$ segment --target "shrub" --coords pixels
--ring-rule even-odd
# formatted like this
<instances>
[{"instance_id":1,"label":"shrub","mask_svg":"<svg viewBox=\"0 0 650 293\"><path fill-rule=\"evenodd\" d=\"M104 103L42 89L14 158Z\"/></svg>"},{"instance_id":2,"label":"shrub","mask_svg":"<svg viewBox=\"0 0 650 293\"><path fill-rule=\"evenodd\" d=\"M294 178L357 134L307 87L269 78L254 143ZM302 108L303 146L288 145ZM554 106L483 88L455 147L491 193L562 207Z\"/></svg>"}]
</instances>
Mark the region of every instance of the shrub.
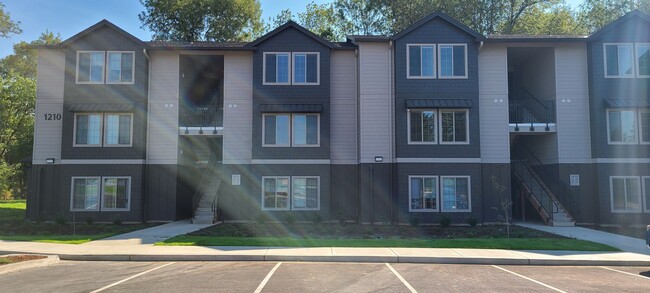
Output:
<instances>
[{"instance_id":1,"label":"shrub","mask_svg":"<svg viewBox=\"0 0 650 293\"><path fill-rule=\"evenodd\" d=\"M321 213L316 212L312 214L312 221L317 224L321 223L322 221L323 220L321 215L319 214Z\"/></svg>"},{"instance_id":2,"label":"shrub","mask_svg":"<svg viewBox=\"0 0 650 293\"><path fill-rule=\"evenodd\" d=\"M467 225L468 224L472 227L478 226L477 225L477 219L473 218L469 218L465 221L467 221Z\"/></svg>"},{"instance_id":3,"label":"shrub","mask_svg":"<svg viewBox=\"0 0 650 293\"><path fill-rule=\"evenodd\" d=\"M291 213L287 213L284 218L285 222L290 225L291 225L295 224L296 220L293 214Z\"/></svg>"},{"instance_id":4,"label":"shrub","mask_svg":"<svg viewBox=\"0 0 650 293\"><path fill-rule=\"evenodd\" d=\"M452 221L450 217L446 216L442 216L439 220L439 224L443 227L449 227L451 225L451 221Z\"/></svg>"},{"instance_id":5,"label":"shrub","mask_svg":"<svg viewBox=\"0 0 650 293\"><path fill-rule=\"evenodd\" d=\"M58 214L55 219L55 223L59 224L60 225L66 225L68 220L67 219L63 214Z\"/></svg>"},{"instance_id":6,"label":"shrub","mask_svg":"<svg viewBox=\"0 0 650 293\"><path fill-rule=\"evenodd\" d=\"M112 221L113 225L117 226L122 225L122 221L120 217L114 217Z\"/></svg>"},{"instance_id":7,"label":"shrub","mask_svg":"<svg viewBox=\"0 0 650 293\"><path fill-rule=\"evenodd\" d=\"M93 219L92 217L88 217L85 219L85 223L88 225L92 225L94 220Z\"/></svg>"},{"instance_id":8,"label":"shrub","mask_svg":"<svg viewBox=\"0 0 650 293\"><path fill-rule=\"evenodd\" d=\"M336 212L338 220L339 218L339 223L340 225L344 225L346 221L346 219L344 213L342 209L338 209Z\"/></svg>"},{"instance_id":9,"label":"shrub","mask_svg":"<svg viewBox=\"0 0 650 293\"><path fill-rule=\"evenodd\" d=\"M267 222L268 222L268 218L267 214L261 211L260 212L259 211L255 217L255 221L259 224L263 224Z\"/></svg>"},{"instance_id":10,"label":"shrub","mask_svg":"<svg viewBox=\"0 0 650 293\"><path fill-rule=\"evenodd\" d=\"M420 220L419 216L413 215L412 214L409 218L409 224L414 227L416 227L420 224Z\"/></svg>"}]
</instances>

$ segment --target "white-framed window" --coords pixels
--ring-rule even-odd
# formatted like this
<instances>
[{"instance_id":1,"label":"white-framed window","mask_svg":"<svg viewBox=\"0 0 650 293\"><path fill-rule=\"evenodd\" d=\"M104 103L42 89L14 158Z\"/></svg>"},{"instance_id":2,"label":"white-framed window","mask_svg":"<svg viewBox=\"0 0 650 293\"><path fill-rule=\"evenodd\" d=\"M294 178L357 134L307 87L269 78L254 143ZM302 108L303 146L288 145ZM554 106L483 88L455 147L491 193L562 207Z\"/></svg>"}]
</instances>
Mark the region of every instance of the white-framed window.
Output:
<instances>
[{"instance_id":1,"label":"white-framed window","mask_svg":"<svg viewBox=\"0 0 650 293\"><path fill-rule=\"evenodd\" d=\"M435 54L436 48L436 44L407 44L407 78L412 79L431 79L436 78Z\"/></svg>"},{"instance_id":2,"label":"white-framed window","mask_svg":"<svg viewBox=\"0 0 650 293\"><path fill-rule=\"evenodd\" d=\"M467 109L439 109L440 141L441 144L469 144L469 117Z\"/></svg>"},{"instance_id":3,"label":"white-framed window","mask_svg":"<svg viewBox=\"0 0 650 293\"><path fill-rule=\"evenodd\" d=\"M650 144L650 109L639 109L638 113L639 117L640 141L641 144Z\"/></svg>"},{"instance_id":4,"label":"white-framed window","mask_svg":"<svg viewBox=\"0 0 650 293\"><path fill-rule=\"evenodd\" d=\"M77 51L76 81L76 83L83 84L99 84L104 83L104 75L105 55L105 51Z\"/></svg>"},{"instance_id":5,"label":"white-framed window","mask_svg":"<svg viewBox=\"0 0 650 293\"><path fill-rule=\"evenodd\" d=\"M102 114L96 113L75 113L74 118L73 147L98 147L102 145Z\"/></svg>"},{"instance_id":6,"label":"white-framed window","mask_svg":"<svg viewBox=\"0 0 650 293\"><path fill-rule=\"evenodd\" d=\"M642 210L640 177L636 176L610 176L610 187L611 209L611 213L640 213Z\"/></svg>"},{"instance_id":7,"label":"white-framed window","mask_svg":"<svg viewBox=\"0 0 650 293\"><path fill-rule=\"evenodd\" d=\"M129 204L130 200L131 177L102 177L102 198L101 211L127 211L131 208Z\"/></svg>"},{"instance_id":8,"label":"white-framed window","mask_svg":"<svg viewBox=\"0 0 650 293\"><path fill-rule=\"evenodd\" d=\"M100 177L72 177L71 200L71 211L99 211L100 189Z\"/></svg>"},{"instance_id":9,"label":"white-framed window","mask_svg":"<svg viewBox=\"0 0 650 293\"><path fill-rule=\"evenodd\" d=\"M436 128L437 120L437 110L433 109L408 109L408 144L434 144L438 141L436 140L437 132Z\"/></svg>"},{"instance_id":10,"label":"white-framed window","mask_svg":"<svg viewBox=\"0 0 650 293\"><path fill-rule=\"evenodd\" d=\"M608 144L635 144L638 142L637 131L637 109L607 109L607 124Z\"/></svg>"},{"instance_id":11,"label":"white-framed window","mask_svg":"<svg viewBox=\"0 0 650 293\"><path fill-rule=\"evenodd\" d=\"M471 212L471 197L470 176L440 176L441 186L441 195L442 201L441 208L443 212Z\"/></svg>"},{"instance_id":12,"label":"white-framed window","mask_svg":"<svg viewBox=\"0 0 650 293\"><path fill-rule=\"evenodd\" d=\"M132 122L133 118L133 114L105 114L104 146L119 147L128 147L132 146L132 130L133 126Z\"/></svg>"},{"instance_id":13,"label":"white-framed window","mask_svg":"<svg viewBox=\"0 0 650 293\"><path fill-rule=\"evenodd\" d=\"M263 62L263 85L289 85L291 82L290 78L291 58L290 59L291 53L287 52L264 52L263 57L264 58Z\"/></svg>"},{"instance_id":14,"label":"white-framed window","mask_svg":"<svg viewBox=\"0 0 650 293\"><path fill-rule=\"evenodd\" d=\"M637 43L635 45L636 67L636 71L637 77L644 78L650 78L650 43Z\"/></svg>"},{"instance_id":15,"label":"white-framed window","mask_svg":"<svg viewBox=\"0 0 650 293\"><path fill-rule=\"evenodd\" d=\"M290 208L289 204L290 186L290 177L286 176L268 177L264 176L262 179L262 210L289 210Z\"/></svg>"},{"instance_id":16,"label":"white-framed window","mask_svg":"<svg viewBox=\"0 0 650 293\"><path fill-rule=\"evenodd\" d=\"M468 78L467 69L467 44L438 44L438 78L445 79L464 78Z\"/></svg>"},{"instance_id":17,"label":"white-framed window","mask_svg":"<svg viewBox=\"0 0 650 293\"><path fill-rule=\"evenodd\" d=\"M642 186L644 205L644 210L646 213L650 213L650 176L643 176L641 177L642 181Z\"/></svg>"},{"instance_id":18,"label":"white-framed window","mask_svg":"<svg viewBox=\"0 0 650 293\"><path fill-rule=\"evenodd\" d=\"M269 114L265 113L263 116L263 146L268 147L290 147L290 136L291 114Z\"/></svg>"},{"instance_id":19,"label":"white-framed window","mask_svg":"<svg viewBox=\"0 0 650 293\"><path fill-rule=\"evenodd\" d=\"M297 85L318 85L320 80L319 81L320 73L320 53L316 52L292 52L293 60L293 65L292 84Z\"/></svg>"},{"instance_id":20,"label":"white-framed window","mask_svg":"<svg viewBox=\"0 0 650 293\"><path fill-rule=\"evenodd\" d=\"M292 146L297 147L318 147L320 142L320 126L319 128L320 114L293 114L292 117Z\"/></svg>"},{"instance_id":21,"label":"white-framed window","mask_svg":"<svg viewBox=\"0 0 650 293\"><path fill-rule=\"evenodd\" d=\"M438 183L438 176L409 176L409 212L435 212L439 210Z\"/></svg>"},{"instance_id":22,"label":"white-framed window","mask_svg":"<svg viewBox=\"0 0 650 293\"><path fill-rule=\"evenodd\" d=\"M134 84L134 79L135 66L134 57L135 55L133 51L108 51L107 54L106 84Z\"/></svg>"},{"instance_id":23,"label":"white-framed window","mask_svg":"<svg viewBox=\"0 0 650 293\"><path fill-rule=\"evenodd\" d=\"M291 177L292 183L292 210L320 210L320 177L296 176Z\"/></svg>"},{"instance_id":24,"label":"white-framed window","mask_svg":"<svg viewBox=\"0 0 650 293\"><path fill-rule=\"evenodd\" d=\"M618 43L620 44L604 43L605 78L632 78L635 76L634 59L634 49L632 43Z\"/></svg>"}]
</instances>

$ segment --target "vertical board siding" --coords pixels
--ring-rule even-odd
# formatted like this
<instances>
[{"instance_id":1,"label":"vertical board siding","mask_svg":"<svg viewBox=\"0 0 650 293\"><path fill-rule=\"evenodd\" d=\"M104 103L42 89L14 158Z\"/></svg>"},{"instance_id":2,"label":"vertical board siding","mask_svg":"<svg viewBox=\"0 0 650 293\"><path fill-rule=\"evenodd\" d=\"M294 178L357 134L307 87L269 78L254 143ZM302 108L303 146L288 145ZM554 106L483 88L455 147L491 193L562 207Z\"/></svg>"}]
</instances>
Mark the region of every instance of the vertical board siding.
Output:
<instances>
[{"instance_id":1,"label":"vertical board siding","mask_svg":"<svg viewBox=\"0 0 650 293\"><path fill-rule=\"evenodd\" d=\"M585 163L591 159L591 148L588 81L587 53L585 44L576 44L556 45L556 83L557 97L556 104L557 114L558 158L560 163Z\"/></svg>"},{"instance_id":2,"label":"vertical board siding","mask_svg":"<svg viewBox=\"0 0 650 293\"><path fill-rule=\"evenodd\" d=\"M334 51L331 56L331 96L330 100L331 106L330 132L331 162L334 164L357 164L357 79L356 58L353 51Z\"/></svg>"},{"instance_id":3,"label":"vertical board siding","mask_svg":"<svg viewBox=\"0 0 650 293\"><path fill-rule=\"evenodd\" d=\"M390 87L391 81L390 66L389 62L390 52L388 43L359 43L360 74L359 78L360 82L360 162L374 162L374 156L383 156L386 163L391 162L392 159L391 148L392 143L390 134L392 126L391 118L391 98Z\"/></svg>"},{"instance_id":4,"label":"vertical board siding","mask_svg":"<svg viewBox=\"0 0 650 293\"><path fill-rule=\"evenodd\" d=\"M509 121L508 108L508 77L507 49L505 45L497 44L488 44L483 47L479 54L479 84L480 134L481 156L482 162L489 163L508 163L510 159L509 131L508 126Z\"/></svg>"},{"instance_id":5,"label":"vertical board siding","mask_svg":"<svg viewBox=\"0 0 650 293\"><path fill-rule=\"evenodd\" d=\"M50 49L39 49L37 72L38 77L37 82L37 94L35 114L35 121L33 153L33 164L44 164L46 158L53 158L58 162L61 157L62 131L62 120L45 120L45 114L54 114L63 115L64 80L65 74L65 55L58 50Z\"/></svg>"},{"instance_id":6,"label":"vertical board siding","mask_svg":"<svg viewBox=\"0 0 650 293\"><path fill-rule=\"evenodd\" d=\"M224 117L223 152L223 164L250 164L252 157L252 96L253 90L252 85L253 73L252 54L247 52L229 53L224 57Z\"/></svg>"},{"instance_id":7,"label":"vertical board siding","mask_svg":"<svg viewBox=\"0 0 650 293\"><path fill-rule=\"evenodd\" d=\"M176 164L178 155L178 125L179 113L179 53L176 51L172 52L162 51L157 52L151 52L150 88L149 103L147 153L147 160L148 164Z\"/></svg>"}]
</instances>

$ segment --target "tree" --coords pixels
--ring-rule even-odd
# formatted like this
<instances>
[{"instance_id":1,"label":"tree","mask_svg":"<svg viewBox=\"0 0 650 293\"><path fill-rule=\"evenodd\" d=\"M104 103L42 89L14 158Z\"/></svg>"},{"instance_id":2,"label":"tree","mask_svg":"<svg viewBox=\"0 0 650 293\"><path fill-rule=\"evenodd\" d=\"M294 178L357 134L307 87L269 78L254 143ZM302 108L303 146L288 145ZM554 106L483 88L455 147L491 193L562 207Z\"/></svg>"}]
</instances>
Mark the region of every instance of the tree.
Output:
<instances>
[{"instance_id":1,"label":"tree","mask_svg":"<svg viewBox=\"0 0 650 293\"><path fill-rule=\"evenodd\" d=\"M390 34L392 22L389 17L389 8L387 0L336 0L333 7L338 17L338 27L342 32L343 35L349 35Z\"/></svg>"},{"instance_id":2,"label":"tree","mask_svg":"<svg viewBox=\"0 0 650 293\"><path fill-rule=\"evenodd\" d=\"M332 4L325 4L319 5L312 2L306 6L306 11L298 14L299 23L304 27L316 34L331 41L343 40L345 37L345 31L341 29L340 22L338 21Z\"/></svg>"},{"instance_id":3,"label":"tree","mask_svg":"<svg viewBox=\"0 0 650 293\"><path fill-rule=\"evenodd\" d=\"M535 7L531 9L526 13L522 15L516 25L512 28L511 33L516 34L550 35L585 35L589 33L579 22L570 8L563 6L558 6L548 9L544 9L539 7Z\"/></svg>"},{"instance_id":4,"label":"tree","mask_svg":"<svg viewBox=\"0 0 650 293\"><path fill-rule=\"evenodd\" d=\"M142 24L142 28L149 28L154 34L153 38L159 40L188 41L246 41L258 36L263 32L263 26L261 19L261 10L259 0L140 0L145 9L138 16Z\"/></svg>"},{"instance_id":5,"label":"tree","mask_svg":"<svg viewBox=\"0 0 650 293\"><path fill-rule=\"evenodd\" d=\"M0 3L0 37L4 38L8 38L11 34L19 34L23 31L19 28L20 22L14 22L10 17L9 13L5 12L4 8L4 4Z\"/></svg>"},{"instance_id":6,"label":"tree","mask_svg":"<svg viewBox=\"0 0 650 293\"><path fill-rule=\"evenodd\" d=\"M646 13L650 13L650 0L585 0L583 4L580 6L579 19L580 22L583 27L590 32L594 32L612 22L626 13L638 8Z\"/></svg>"},{"instance_id":7,"label":"tree","mask_svg":"<svg viewBox=\"0 0 650 293\"><path fill-rule=\"evenodd\" d=\"M12 71L21 76L33 79L36 79L37 59L38 53L34 46L56 44L61 42L60 35L47 31L36 40L29 43L22 41L13 45L14 53L0 60L0 74L5 75Z\"/></svg>"},{"instance_id":8,"label":"tree","mask_svg":"<svg viewBox=\"0 0 650 293\"><path fill-rule=\"evenodd\" d=\"M283 25L287 22L293 20L293 15L290 9L284 9L286 10L282 10L279 14L272 18L269 18L268 23L265 29L266 32L270 31L278 27Z\"/></svg>"}]
</instances>

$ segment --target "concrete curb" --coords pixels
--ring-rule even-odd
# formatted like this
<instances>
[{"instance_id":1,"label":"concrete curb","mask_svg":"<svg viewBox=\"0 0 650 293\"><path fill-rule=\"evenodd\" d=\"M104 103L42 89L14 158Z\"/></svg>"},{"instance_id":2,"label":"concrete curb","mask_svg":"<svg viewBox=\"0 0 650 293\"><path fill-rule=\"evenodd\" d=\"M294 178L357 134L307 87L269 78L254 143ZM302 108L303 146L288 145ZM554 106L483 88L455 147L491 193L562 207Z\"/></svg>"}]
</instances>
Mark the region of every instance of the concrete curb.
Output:
<instances>
[{"instance_id":1,"label":"concrete curb","mask_svg":"<svg viewBox=\"0 0 650 293\"><path fill-rule=\"evenodd\" d=\"M10 264L0 266L0 274L3 274L22 270L31 268L47 266L56 263L60 260L59 256L55 255L47 255L47 257L42 259L32 260L26 261Z\"/></svg>"}]
</instances>

